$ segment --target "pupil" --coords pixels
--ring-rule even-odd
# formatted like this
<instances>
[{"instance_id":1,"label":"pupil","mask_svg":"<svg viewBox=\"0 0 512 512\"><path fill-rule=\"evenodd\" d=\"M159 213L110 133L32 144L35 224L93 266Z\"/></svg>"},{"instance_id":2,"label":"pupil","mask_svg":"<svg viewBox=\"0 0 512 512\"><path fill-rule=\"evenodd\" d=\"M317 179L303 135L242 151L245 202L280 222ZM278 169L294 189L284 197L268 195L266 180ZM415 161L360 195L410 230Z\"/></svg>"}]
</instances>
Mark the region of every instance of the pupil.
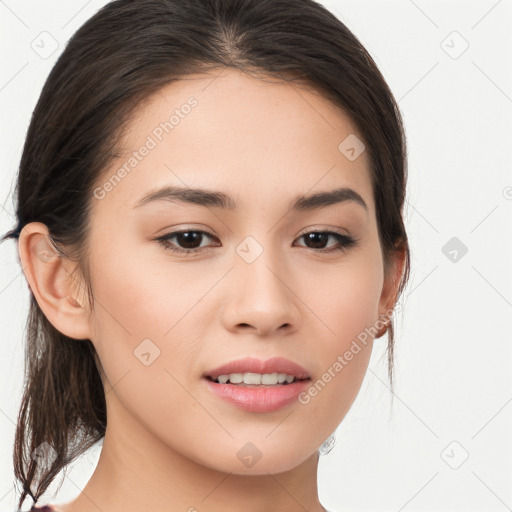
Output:
<instances>
[{"instance_id":1,"label":"pupil","mask_svg":"<svg viewBox=\"0 0 512 512\"><path fill-rule=\"evenodd\" d=\"M306 235L307 239L308 240L313 242L313 248L322 248L325 244L327 242L328 238L329 235L325 233L308 233L310 234ZM318 243L318 239L320 239L320 247L315 246L315 238Z\"/></svg>"},{"instance_id":2,"label":"pupil","mask_svg":"<svg viewBox=\"0 0 512 512\"><path fill-rule=\"evenodd\" d=\"M195 248L194 243L197 243L197 239L198 239L202 236L200 233L196 232L184 232L177 235L177 239L179 244L183 246L185 248ZM192 246L189 245L192 244Z\"/></svg>"}]
</instances>

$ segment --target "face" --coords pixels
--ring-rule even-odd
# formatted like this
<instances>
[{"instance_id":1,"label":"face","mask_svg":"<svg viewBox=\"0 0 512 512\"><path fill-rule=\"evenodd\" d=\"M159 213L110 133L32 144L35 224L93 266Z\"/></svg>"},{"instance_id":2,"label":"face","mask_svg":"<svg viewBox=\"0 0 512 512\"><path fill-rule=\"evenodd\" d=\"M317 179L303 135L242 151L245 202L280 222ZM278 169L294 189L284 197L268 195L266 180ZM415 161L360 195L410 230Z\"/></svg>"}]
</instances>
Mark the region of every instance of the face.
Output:
<instances>
[{"instance_id":1,"label":"face","mask_svg":"<svg viewBox=\"0 0 512 512\"><path fill-rule=\"evenodd\" d=\"M359 133L348 117L318 94L273 80L263 81L227 69L219 75L196 75L163 88L142 105L133 116L123 141L122 153L109 167L95 190L91 223L90 268L95 310L90 320L91 338L112 391L107 394L109 427L125 439L135 435L149 438L167 454L174 453L223 472L259 474L289 470L312 455L343 419L357 395L372 351L372 338L362 344L360 334L375 324L381 311L384 274L367 155L364 150L355 160L339 149L340 142ZM207 377L217 366L248 357L263 361L280 356L304 368L310 377L286 403L280 403L288 383L274 389L275 408L255 404L245 391L238 405L218 396ZM306 201L315 194L330 193L338 189L351 189L328 201ZM187 196L161 194L151 200L148 195L163 187L185 190ZM260 458L254 465L244 463L246 453ZM196 189L224 195L201 197ZM238 394L241 386L226 384Z\"/></svg>"}]
</instances>

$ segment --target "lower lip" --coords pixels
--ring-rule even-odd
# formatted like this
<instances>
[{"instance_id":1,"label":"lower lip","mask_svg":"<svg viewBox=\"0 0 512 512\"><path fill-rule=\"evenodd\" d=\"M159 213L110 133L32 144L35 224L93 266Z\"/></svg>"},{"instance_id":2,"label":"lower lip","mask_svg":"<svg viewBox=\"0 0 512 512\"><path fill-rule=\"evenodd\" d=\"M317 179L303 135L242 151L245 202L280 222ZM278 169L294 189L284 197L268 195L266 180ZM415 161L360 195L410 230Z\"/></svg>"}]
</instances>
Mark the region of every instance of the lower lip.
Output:
<instances>
[{"instance_id":1,"label":"lower lip","mask_svg":"<svg viewBox=\"0 0 512 512\"><path fill-rule=\"evenodd\" d=\"M209 389L215 394L235 406L250 412L271 412L279 409L296 401L299 394L308 388L311 382L310 379L298 381L284 385L250 387L241 385L221 384L205 378L205 381Z\"/></svg>"}]
</instances>

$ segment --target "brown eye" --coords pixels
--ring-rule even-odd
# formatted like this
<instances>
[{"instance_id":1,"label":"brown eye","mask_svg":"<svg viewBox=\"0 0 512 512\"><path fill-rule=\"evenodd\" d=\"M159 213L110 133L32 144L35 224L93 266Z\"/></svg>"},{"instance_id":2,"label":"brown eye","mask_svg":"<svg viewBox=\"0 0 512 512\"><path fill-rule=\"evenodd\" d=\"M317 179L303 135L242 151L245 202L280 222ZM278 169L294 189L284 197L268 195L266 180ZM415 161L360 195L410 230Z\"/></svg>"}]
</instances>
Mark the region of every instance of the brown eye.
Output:
<instances>
[{"instance_id":1,"label":"brown eye","mask_svg":"<svg viewBox=\"0 0 512 512\"><path fill-rule=\"evenodd\" d=\"M165 248L170 250L175 253L187 255L188 254L192 255L202 252L209 252L212 246L200 246L205 239L214 239L218 241L214 236L207 232L199 230L182 230L169 233L162 236L157 239ZM316 252L328 253L336 251L346 250L357 245L357 240L350 236L335 232L329 231L313 231L302 235L298 238L306 241L306 247L312 249ZM330 247L326 246L331 238L339 242L335 245ZM214 246L220 246L220 242L216 242Z\"/></svg>"},{"instance_id":2,"label":"brown eye","mask_svg":"<svg viewBox=\"0 0 512 512\"><path fill-rule=\"evenodd\" d=\"M303 235L298 238L304 238L306 241L306 247L314 249L319 252L329 252L348 249L357 245L357 241L353 237L339 233L330 231L313 231ZM338 241L338 244L333 247L326 248L325 246L331 237Z\"/></svg>"},{"instance_id":3,"label":"brown eye","mask_svg":"<svg viewBox=\"0 0 512 512\"><path fill-rule=\"evenodd\" d=\"M169 249L174 252L183 253L194 253L206 250L201 247L201 243L205 238L214 238L212 235L204 231L194 230L185 230L168 233L157 239L163 245L165 249ZM173 239L177 239L175 243L169 242Z\"/></svg>"}]
</instances>

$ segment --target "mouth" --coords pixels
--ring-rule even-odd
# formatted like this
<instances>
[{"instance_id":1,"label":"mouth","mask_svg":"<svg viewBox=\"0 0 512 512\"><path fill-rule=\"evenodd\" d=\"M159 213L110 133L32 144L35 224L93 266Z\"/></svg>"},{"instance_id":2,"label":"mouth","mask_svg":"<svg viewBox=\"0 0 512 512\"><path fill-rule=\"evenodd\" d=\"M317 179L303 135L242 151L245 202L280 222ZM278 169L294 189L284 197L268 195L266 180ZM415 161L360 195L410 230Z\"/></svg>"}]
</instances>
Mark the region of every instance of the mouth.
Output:
<instances>
[{"instance_id":1,"label":"mouth","mask_svg":"<svg viewBox=\"0 0 512 512\"><path fill-rule=\"evenodd\" d=\"M277 373L277 372L262 374L251 372L247 372L243 373L220 374L216 379L209 376L204 377L211 382L219 384L227 384L244 387L259 387L286 386L299 381L310 381L310 377L304 378L298 378L293 375L284 373Z\"/></svg>"},{"instance_id":2,"label":"mouth","mask_svg":"<svg viewBox=\"0 0 512 512\"><path fill-rule=\"evenodd\" d=\"M303 367L285 358L275 357L265 361L254 358L239 359L220 366L203 374L202 378L208 390L227 403L240 409L250 412L262 413L273 412L297 402L298 397L310 386L311 376Z\"/></svg>"},{"instance_id":3,"label":"mouth","mask_svg":"<svg viewBox=\"0 0 512 512\"><path fill-rule=\"evenodd\" d=\"M203 374L204 377L216 383L249 386L271 386L292 384L297 381L311 379L307 370L298 364L288 359L280 357L274 357L264 361L256 358L246 357L246 358L235 360L222 365Z\"/></svg>"}]
</instances>

